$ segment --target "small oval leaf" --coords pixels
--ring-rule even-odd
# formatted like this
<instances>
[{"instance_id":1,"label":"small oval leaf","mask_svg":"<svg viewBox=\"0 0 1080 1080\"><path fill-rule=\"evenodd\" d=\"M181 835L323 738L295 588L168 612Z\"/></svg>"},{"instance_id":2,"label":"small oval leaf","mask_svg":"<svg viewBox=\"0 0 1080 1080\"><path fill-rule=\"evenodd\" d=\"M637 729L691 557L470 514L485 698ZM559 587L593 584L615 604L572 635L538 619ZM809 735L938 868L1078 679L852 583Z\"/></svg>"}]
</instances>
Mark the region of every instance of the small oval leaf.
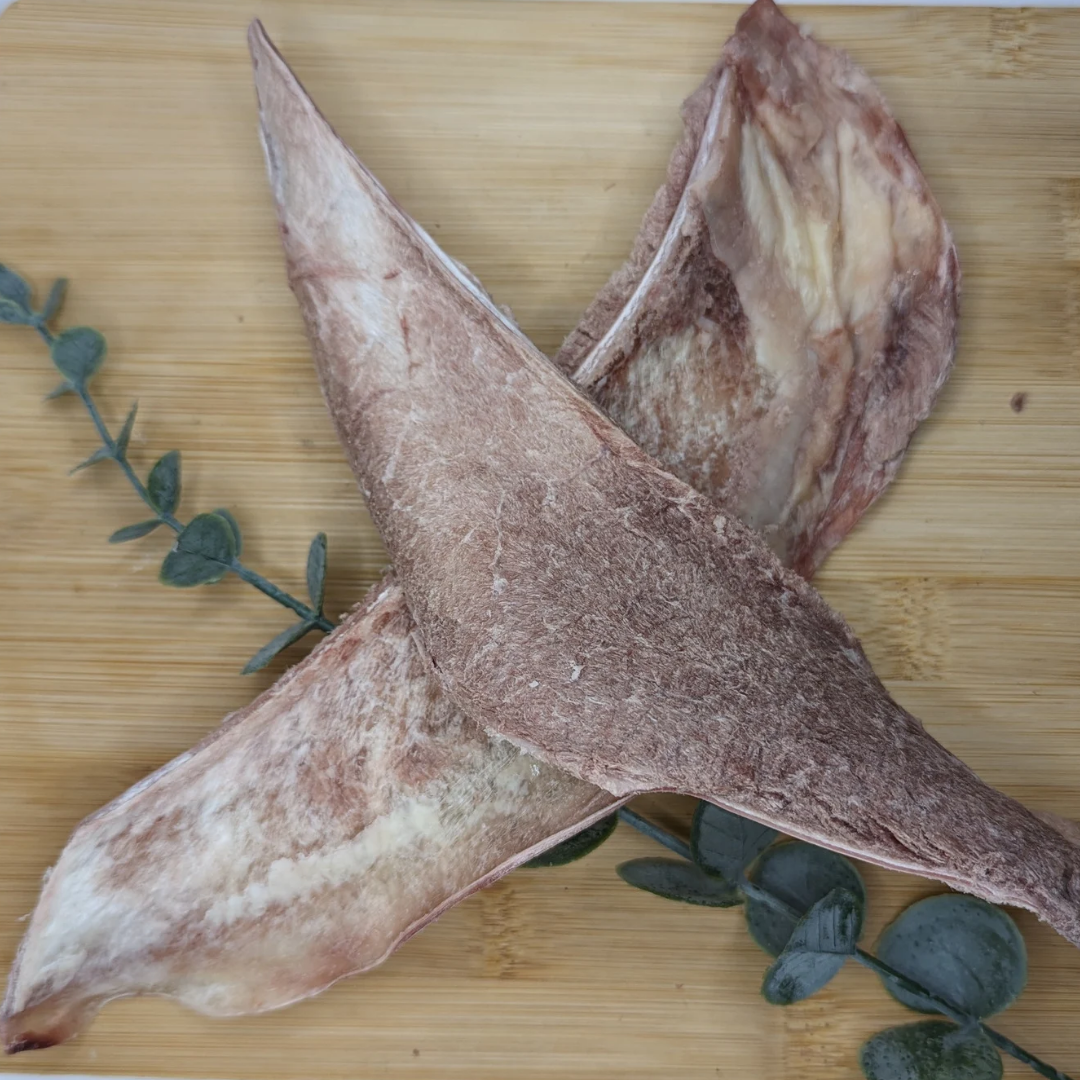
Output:
<instances>
[{"instance_id":1,"label":"small oval leaf","mask_svg":"<svg viewBox=\"0 0 1080 1080\"><path fill-rule=\"evenodd\" d=\"M90 327L76 327L62 332L53 339L51 346L51 356L56 367L74 387L83 387L101 367L106 355L106 342L100 332Z\"/></svg>"},{"instance_id":2,"label":"small oval leaf","mask_svg":"<svg viewBox=\"0 0 1080 1080\"><path fill-rule=\"evenodd\" d=\"M309 548L306 570L306 575L308 594L315 611L321 613L323 605L327 562L327 538L325 533L321 532L314 537Z\"/></svg>"},{"instance_id":3,"label":"small oval leaf","mask_svg":"<svg viewBox=\"0 0 1080 1080\"><path fill-rule=\"evenodd\" d=\"M33 315L15 302L4 298L0 298L0 323L14 325L33 325Z\"/></svg>"},{"instance_id":4,"label":"small oval leaf","mask_svg":"<svg viewBox=\"0 0 1080 1080\"><path fill-rule=\"evenodd\" d=\"M880 960L973 1017L984 1019L1010 1006L1023 989L1028 975L1025 941L1011 918L1004 911L978 898L948 893L928 898L910 905L882 934L876 951ZM904 1005L921 1012L938 1012L925 999L896 987L888 977L881 977L889 993Z\"/></svg>"},{"instance_id":5,"label":"small oval leaf","mask_svg":"<svg viewBox=\"0 0 1080 1080\"><path fill-rule=\"evenodd\" d=\"M624 881L633 886L666 898L696 905L716 907L730 907L739 904L742 899L740 892L719 878L706 874L693 864L682 860L652 857L626 861L617 867L617 872Z\"/></svg>"},{"instance_id":6,"label":"small oval leaf","mask_svg":"<svg viewBox=\"0 0 1080 1080\"><path fill-rule=\"evenodd\" d=\"M133 430L138 408L137 402L132 406L116 439L116 453L118 458L123 459L126 455L127 450Z\"/></svg>"},{"instance_id":7,"label":"small oval leaf","mask_svg":"<svg viewBox=\"0 0 1080 1080\"><path fill-rule=\"evenodd\" d=\"M21 276L4 265L0 264L0 298L8 301L17 305L26 311L30 311L32 292L30 285Z\"/></svg>"},{"instance_id":8,"label":"small oval leaf","mask_svg":"<svg viewBox=\"0 0 1080 1080\"><path fill-rule=\"evenodd\" d=\"M793 841L769 848L760 859L751 876L751 880L790 907L801 917L816 903L836 888L846 889L858 898L861 912L865 907L866 893L861 877L852 863L840 855L801 841ZM760 900L748 898L746 912L748 928L753 938L767 952L776 957L783 950L798 922ZM859 937L862 929L860 916Z\"/></svg>"},{"instance_id":9,"label":"small oval leaf","mask_svg":"<svg viewBox=\"0 0 1080 1080\"><path fill-rule=\"evenodd\" d=\"M297 641L309 632L315 625L309 621L304 621L287 628L260 649L242 669L242 674L250 674L258 671L265 667L282 651Z\"/></svg>"},{"instance_id":10,"label":"small oval leaf","mask_svg":"<svg viewBox=\"0 0 1080 1080\"><path fill-rule=\"evenodd\" d=\"M124 527L114 532L109 538L108 542L113 544L126 542L146 536L160 526L162 522L157 519L151 519Z\"/></svg>"},{"instance_id":11,"label":"small oval leaf","mask_svg":"<svg viewBox=\"0 0 1080 1080\"><path fill-rule=\"evenodd\" d=\"M763 982L762 993L771 1004L788 1005L805 999L824 987L839 971L855 950L862 923L861 901L854 894L844 889L835 889L816 903L794 929L784 950L767 971Z\"/></svg>"},{"instance_id":12,"label":"small oval leaf","mask_svg":"<svg viewBox=\"0 0 1080 1080\"><path fill-rule=\"evenodd\" d=\"M55 399L64 395L74 393L74 389L70 383L65 380L44 396L46 401ZM0 322L2 322L3 318L0 318Z\"/></svg>"},{"instance_id":13,"label":"small oval leaf","mask_svg":"<svg viewBox=\"0 0 1080 1080\"><path fill-rule=\"evenodd\" d=\"M113 455L109 448L103 445L97 449L86 459L75 466L69 471L69 475L74 474L103 460L111 459Z\"/></svg>"},{"instance_id":14,"label":"small oval leaf","mask_svg":"<svg viewBox=\"0 0 1080 1080\"><path fill-rule=\"evenodd\" d=\"M159 575L162 583L178 587L190 587L217 582L227 573L235 553L232 532L227 522L219 515L212 513L196 515L177 537L174 547L165 557Z\"/></svg>"},{"instance_id":15,"label":"small oval leaf","mask_svg":"<svg viewBox=\"0 0 1080 1080\"><path fill-rule=\"evenodd\" d=\"M607 840L614 831L618 821L618 814L612 814L594 823L523 864L524 868L544 868L564 865L577 860L590 853Z\"/></svg>"},{"instance_id":16,"label":"small oval leaf","mask_svg":"<svg viewBox=\"0 0 1080 1080\"><path fill-rule=\"evenodd\" d=\"M147 489L152 503L162 514L172 514L178 506L181 492L181 452L173 450L167 453L156 462L148 476Z\"/></svg>"},{"instance_id":17,"label":"small oval leaf","mask_svg":"<svg viewBox=\"0 0 1080 1080\"><path fill-rule=\"evenodd\" d=\"M1000 1054L981 1030L963 1031L950 1021L928 1020L885 1030L866 1042L860 1051L860 1061L864 1075L870 1080L1000 1080L1004 1072Z\"/></svg>"},{"instance_id":18,"label":"small oval leaf","mask_svg":"<svg viewBox=\"0 0 1080 1080\"><path fill-rule=\"evenodd\" d=\"M214 513L224 519L229 526L232 533L234 544L234 550L236 557L240 557L242 553L242 536L240 528L234 516L227 509L221 508L215 508Z\"/></svg>"},{"instance_id":19,"label":"small oval leaf","mask_svg":"<svg viewBox=\"0 0 1080 1080\"><path fill-rule=\"evenodd\" d=\"M693 818L690 841L692 856L696 864L708 873L718 875L734 885L740 882L744 871L778 835L776 831L702 800L698 805Z\"/></svg>"},{"instance_id":20,"label":"small oval leaf","mask_svg":"<svg viewBox=\"0 0 1080 1080\"><path fill-rule=\"evenodd\" d=\"M48 324L58 313L65 297L68 284L67 279L59 278L52 285L41 312L40 317L43 324Z\"/></svg>"}]
</instances>

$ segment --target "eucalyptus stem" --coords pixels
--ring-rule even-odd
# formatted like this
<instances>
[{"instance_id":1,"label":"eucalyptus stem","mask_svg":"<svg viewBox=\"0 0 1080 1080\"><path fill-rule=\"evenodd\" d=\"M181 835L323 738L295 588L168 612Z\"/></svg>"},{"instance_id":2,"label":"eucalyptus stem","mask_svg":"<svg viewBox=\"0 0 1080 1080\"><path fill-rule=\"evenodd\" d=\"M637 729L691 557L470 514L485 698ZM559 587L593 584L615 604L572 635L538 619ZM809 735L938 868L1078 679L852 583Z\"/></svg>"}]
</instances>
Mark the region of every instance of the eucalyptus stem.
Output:
<instances>
[{"instance_id":1,"label":"eucalyptus stem","mask_svg":"<svg viewBox=\"0 0 1080 1080\"><path fill-rule=\"evenodd\" d=\"M979 1019L966 1013L862 948L856 948L853 957L859 963L908 993L920 997L942 1015L963 1027L977 1026L995 1046L1049 1080L1072 1080L1067 1074L1049 1065ZM643 834L688 859L692 859L691 848L685 841L627 808L621 808L618 812L620 818ZM759 901L796 922L801 919L801 915L780 897L744 876L737 886L745 896Z\"/></svg>"},{"instance_id":2,"label":"eucalyptus stem","mask_svg":"<svg viewBox=\"0 0 1080 1080\"><path fill-rule=\"evenodd\" d=\"M65 380L49 397L72 392L83 404L102 444L78 469L109 458L115 462L153 517L115 531L109 541L115 544L138 539L164 525L178 536L164 561L159 576L165 584L182 587L214 583L230 572L297 615L301 621L281 632L248 662L245 673L259 670L284 649L313 629L329 633L336 625L323 611L326 564L326 534L317 534L309 548L306 574L310 605L292 595L240 561L242 541L238 523L226 509L200 514L186 524L175 515L181 491L180 453L172 450L157 462L144 483L128 459L127 450L137 410L133 407L118 435L112 434L89 390L89 382L105 360L106 341L98 331L85 326L54 332L49 326L61 306L68 282L62 278L54 283L40 312L32 306L32 287L15 272L0 264L0 323L26 326L37 332Z\"/></svg>"},{"instance_id":3,"label":"eucalyptus stem","mask_svg":"<svg viewBox=\"0 0 1080 1080\"><path fill-rule=\"evenodd\" d=\"M626 807L622 807L617 812L620 819L650 838L666 847L675 853L688 860L692 858L689 844Z\"/></svg>"},{"instance_id":4,"label":"eucalyptus stem","mask_svg":"<svg viewBox=\"0 0 1080 1080\"><path fill-rule=\"evenodd\" d=\"M120 447L106 425L88 389L84 386L75 387L75 392L86 408L102 442L110 452L110 456L120 468L139 497L158 520L178 534L182 532L186 525L169 512L160 510L152 500L146 486L134 471L127 457L126 450ZM241 562L235 557L227 565L228 569L268 597L299 615L314 628L330 633L336 625L324 615L296 598ZM47 343L54 337L46 328L38 328Z\"/></svg>"}]
</instances>

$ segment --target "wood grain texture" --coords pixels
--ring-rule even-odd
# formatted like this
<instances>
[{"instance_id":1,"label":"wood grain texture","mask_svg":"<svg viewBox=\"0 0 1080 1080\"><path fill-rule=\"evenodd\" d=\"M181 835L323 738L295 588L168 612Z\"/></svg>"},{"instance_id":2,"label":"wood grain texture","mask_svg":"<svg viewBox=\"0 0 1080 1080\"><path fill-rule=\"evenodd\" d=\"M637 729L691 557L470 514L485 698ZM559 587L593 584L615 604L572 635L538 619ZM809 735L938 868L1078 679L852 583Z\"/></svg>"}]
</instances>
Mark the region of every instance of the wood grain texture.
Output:
<instances>
[{"instance_id":1,"label":"wood grain texture","mask_svg":"<svg viewBox=\"0 0 1080 1080\"><path fill-rule=\"evenodd\" d=\"M384 557L325 416L282 265L257 139L243 28L258 13L338 129L436 239L477 273L543 349L551 352L627 249L678 131L677 105L714 59L739 9L694 5L319 0L243 3L232 0L22 0L0 20L0 258L43 284L62 272L74 281L65 324L90 323L108 335L112 355L95 388L112 422L140 398L133 456L143 468L171 447L185 452L185 514L227 505L246 529L245 560L294 592L302 590L305 545L319 528L330 534L330 611L343 611L379 573ZM855 627L897 698L990 781L1037 807L1080 818L1080 238L1079 12L808 9L799 13L826 41L847 47L883 85L955 230L965 274L962 345L955 376L892 490L828 565L819 584ZM856 968L815 999L784 1011L764 1006L757 993L764 962L736 914L667 904L619 884L612 866L652 847L624 829L587 861L555 871L518 871L430 927L382 968L298 1007L265 1017L215 1022L154 999L114 1003L76 1044L0 1063L4 1069L206 1077L582 1077L856 1077L859 1041L907 1015ZM155 580L164 537L109 548L107 533L140 516L137 502L110 466L65 476L96 444L75 401L41 402L56 376L29 332L0 327L0 960L6 968L44 872L79 819L189 744L272 680L284 664L247 680L236 673L249 654L286 623L288 614L235 580L199 592L167 592ZM1080 953L1021 915L1031 954L1031 987L998 1026L1063 1069L1080 1072ZM869 868L870 938L926 883ZM684 823L687 803L655 798L643 808Z\"/></svg>"}]
</instances>

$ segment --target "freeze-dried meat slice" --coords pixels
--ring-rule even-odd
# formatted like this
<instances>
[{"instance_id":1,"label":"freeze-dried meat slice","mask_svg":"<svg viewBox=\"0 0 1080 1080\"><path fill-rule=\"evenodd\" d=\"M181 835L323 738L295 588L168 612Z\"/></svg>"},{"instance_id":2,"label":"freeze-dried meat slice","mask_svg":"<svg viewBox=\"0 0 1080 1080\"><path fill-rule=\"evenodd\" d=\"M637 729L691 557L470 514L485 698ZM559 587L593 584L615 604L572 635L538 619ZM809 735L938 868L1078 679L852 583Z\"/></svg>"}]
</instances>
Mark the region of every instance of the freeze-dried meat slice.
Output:
<instances>
[{"instance_id":1,"label":"freeze-dried meat slice","mask_svg":"<svg viewBox=\"0 0 1080 1080\"><path fill-rule=\"evenodd\" d=\"M766 537L783 560L808 578L893 477L915 428L929 411L949 372L955 351L959 271L952 237L904 136L876 86L847 56L804 35L770 0L758 0L741 19L715 70L684 106L685 132L626 266L613 275L556 359L639 444L689 484L721 501Z\"/></svg>"},{"instance_id":2,"label":"freeze-dried meat slice","mask_svg":"<svg viewBox=\"0 0 1080 1080\"><path fill-rule=\"evenodd\" d=\"M984 784L888 696L848 627L803 579L785 569L759 536L659 466L515 331L335 137L279 56L256 36L256 71L267 156L290 278L307 324L327 402L391 557L422 642L446 690L465 712L488 729L616 795L671 789L711 801L835 850L936 879L989 899L1032 909L1071 941L1080 943L1080 848L1019 804Z\"/></svg>"}]
</instances>

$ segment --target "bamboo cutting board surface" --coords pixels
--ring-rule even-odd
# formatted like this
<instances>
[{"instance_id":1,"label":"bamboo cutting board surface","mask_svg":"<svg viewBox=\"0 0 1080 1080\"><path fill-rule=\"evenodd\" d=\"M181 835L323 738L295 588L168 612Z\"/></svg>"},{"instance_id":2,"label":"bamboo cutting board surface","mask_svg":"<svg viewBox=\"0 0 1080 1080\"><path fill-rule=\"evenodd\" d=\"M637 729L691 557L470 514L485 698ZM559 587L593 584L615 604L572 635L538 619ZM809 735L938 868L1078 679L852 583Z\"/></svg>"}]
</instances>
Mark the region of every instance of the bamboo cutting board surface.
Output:
<instances>
[{"instance_id":1,"label":"bamboo cutting board surface","mask_svg":"<svg viewBox=\"0 0 1080 1080\"><path fill-rule=\"evenodd\" d=\"M385 558L325 416L283 269L257 138L243 27L257 12L332 121L411 213L484 280L543 350L552 351L627 249L678 131L677 106L713 62L739 11L735 7L503 2L184 0L22 0L0 20L0 258L44 285L61 273L74 282L64 322L100 327L112 351L95 389L111 423L141 401L132 454L144 470L166 449L184 451L184 514L226 505L245 528L245 561L299 594L307 541L320 528L330 536L329 611L343 612L377 576ZM820 588L849 617L897 698L990 781L1037 807L1080 818L1080 233L1080 12L799 9L823 40L846 47L881 81L955 230L965 274L962 346L955 375L893 488L821 574ZM620 884L613 865L655 849L623 827L606 847L571 868L517 872L453 910L378 970L277 1015L216 1022L156 999L113 1003L75 1044L3 1062L1 1070L234 1078L463 1078L856 1077L858 1044L877 1029L909 1018L862 969L846 970L824 993L787 1011L766 1006L757 994L766 959L748 939L739 914L670 904ZM247 679L237 669L289 616L238 581L180 594L156 583L163 537L111 548L104 537L141 510L112 466L65 475L97 445L76 401L41 401L57 378L30 332L3 326L0 339L0 960L6 969L44 872L79 819L179 752L270 683L286 663ZM1066 1071L1080 1072L1080 954L1021 914L1031 958L1030 989L998 1026ZM931 890L927 883L869 868L870 940L904 903ZM658 798L642 808L682 825L687 802Z\"/></svg>"}]
</instances>

